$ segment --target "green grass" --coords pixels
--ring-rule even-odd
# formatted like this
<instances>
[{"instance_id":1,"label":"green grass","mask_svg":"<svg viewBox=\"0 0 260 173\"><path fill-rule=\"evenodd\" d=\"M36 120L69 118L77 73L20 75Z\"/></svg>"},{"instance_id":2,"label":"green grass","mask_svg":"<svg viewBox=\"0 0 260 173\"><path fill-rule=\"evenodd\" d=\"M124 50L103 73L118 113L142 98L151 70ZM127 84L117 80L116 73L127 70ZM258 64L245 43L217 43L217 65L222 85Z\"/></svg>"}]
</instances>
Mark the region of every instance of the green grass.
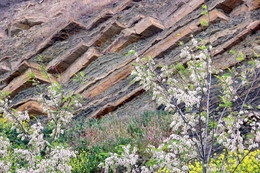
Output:
<instances>
[{"instance_id":1,"label":"green grass","mask_svg":"<svg viewBox=\"0 0 260 173\"><path fill-rule=\"evenodd\" d=\"M160 143L162 141L169 136L171 132L170 125L172 121L172 116L164 112L146 112L139 115L117 117L115 116L106 116L99 120L97 119L86 119L88 120L79 119L72 122L66 134L63 138L64 142L69 143L75 150L79 151L77 159L71 159L71 164L73 167L73 172L100 172L98 165L99 163L104 161L104 159L108 157L108 152L120 152L121 148L120 145L125 145L130 144L139 148L140 155L142 155L142 151L144 151L147 145L151 145L158 146Z\"/></svg>"}]
</instances>

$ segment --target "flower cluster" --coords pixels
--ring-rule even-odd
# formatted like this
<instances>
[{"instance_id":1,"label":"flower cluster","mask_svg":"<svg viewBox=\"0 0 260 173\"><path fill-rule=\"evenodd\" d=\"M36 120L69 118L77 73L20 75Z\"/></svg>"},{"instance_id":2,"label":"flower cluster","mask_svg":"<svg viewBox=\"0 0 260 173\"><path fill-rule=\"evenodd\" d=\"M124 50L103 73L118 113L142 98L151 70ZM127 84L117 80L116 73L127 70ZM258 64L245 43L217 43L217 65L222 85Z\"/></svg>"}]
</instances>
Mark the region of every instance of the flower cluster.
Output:
<instances>
[{"instance_id":1,"label":"flower cluster","mask_svg":"<svg viewBox=\"0 0 260 173\"><path fill-rule=\"evenodd\" d=\"M11 145L8 139L3 137L4 136L0 136L0 172L1 172L5 173L9 171L11 164L12 163L7 160L3 160L5 159L2 160L1 158L6 158L4 157L8 156L8 149Z\"/></svg>"},{"instance_id":2,"label":"flower cluster","mask_svg":"<svg viewBox=\"0 0 260 173\"><path fill-rule=\"evenodd\" d=\"M116 172L116 168L119 166L122 166L126 168L126 171L124 172L128 173L135 172L135 168L137 167L137 161L139 156L136 154L137 150L135 147L134 147L132 151L130 149L130 145L129 145L122 147L123 151L124 152L120 155L119 155L116 153L110 153L111 156L106 159L105 158L105 163L101 163L99 166L105 169L105 173L108 173L110 168L114 172Z\"/></svg>"}]
</instances>

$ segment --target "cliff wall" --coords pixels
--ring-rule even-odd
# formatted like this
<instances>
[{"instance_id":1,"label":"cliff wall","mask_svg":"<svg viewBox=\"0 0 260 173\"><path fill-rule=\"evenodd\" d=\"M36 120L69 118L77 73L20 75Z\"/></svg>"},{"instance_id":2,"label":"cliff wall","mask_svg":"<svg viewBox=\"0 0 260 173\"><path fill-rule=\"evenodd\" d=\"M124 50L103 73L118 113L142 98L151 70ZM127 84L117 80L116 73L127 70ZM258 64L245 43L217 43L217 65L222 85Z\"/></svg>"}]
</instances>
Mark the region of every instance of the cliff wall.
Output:
<instances>
[{"instance_id":1,"label":"cliff wall","mask_svg":"<svg viewBox=\"0 0 260 173\"><path fill-rule=\"evenodd\" d=\"M88 117L100 117L110 113L118 115L131 114L148 110L153 110L157 108L149 95L136 83L129 83L132 79L130 75L133 68L132 64L136 57L124 55L130 50L135 48L140 57L153 56L158 63L167 64L186 61L178 56L181 49L190 43L192 33L195 38L200 38L210 42L213 47L213 64L221 70L235 65L240 62L228 52L232 49L243 52L249 58L254 56L253 51L260 54L260 19L260 0L144 0L86 0L82 1L72 0L61 1L54 0L32 1L19 1L7 4L1 3L0 10L0 79L1 83L0 89L11 93L12 101L11 105L19 110L26 110L35 114L43 114L41 107L37 102L37 90L29 80L32 72L42 85L47 85L54 80L60 82L68 92L72 91L85 97L84 106L74 115ZM75 75L81 72L87 75L87 81L82 84L75 80ZM202 4L207 4L209 11L209 17L202 15ZM46 68L50 78L46 79L41 72L42 65ZM201 22L209 19L209 26L202 26ZM178 42L185 43L180 46Z\"/></svg>"}]
</instances>

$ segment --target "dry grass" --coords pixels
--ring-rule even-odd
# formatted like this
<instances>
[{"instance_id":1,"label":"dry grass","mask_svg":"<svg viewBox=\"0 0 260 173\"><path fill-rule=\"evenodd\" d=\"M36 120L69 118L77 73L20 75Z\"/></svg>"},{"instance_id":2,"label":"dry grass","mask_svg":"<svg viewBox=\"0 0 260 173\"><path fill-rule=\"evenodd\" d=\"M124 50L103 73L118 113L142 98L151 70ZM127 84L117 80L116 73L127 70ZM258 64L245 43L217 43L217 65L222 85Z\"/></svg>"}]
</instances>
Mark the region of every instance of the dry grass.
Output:
<instances>
[{"instance_id":1,"label":"dry grass","mask_svg":"<svg viewBox=\"0 0 260 173\"><path fill-rule=\"evenodd\" d=\"M82 148L80 141L85 141L84 147L91 147L102 146L113 143L119 145L123 143L131 143L138 146L139 148L143 148L149 144L157 146L163 140L171 134L170 124L172 119L172 116L168 114L160 112L157 113L153 112L147 112L140 115L128 116L117 117L113 116L109 116L105 117L100 120L87 120L87 122L79 121L75 123L75 121L71 127L71 132L69 135L73 146Z\"/></svg>"}]
</instances>

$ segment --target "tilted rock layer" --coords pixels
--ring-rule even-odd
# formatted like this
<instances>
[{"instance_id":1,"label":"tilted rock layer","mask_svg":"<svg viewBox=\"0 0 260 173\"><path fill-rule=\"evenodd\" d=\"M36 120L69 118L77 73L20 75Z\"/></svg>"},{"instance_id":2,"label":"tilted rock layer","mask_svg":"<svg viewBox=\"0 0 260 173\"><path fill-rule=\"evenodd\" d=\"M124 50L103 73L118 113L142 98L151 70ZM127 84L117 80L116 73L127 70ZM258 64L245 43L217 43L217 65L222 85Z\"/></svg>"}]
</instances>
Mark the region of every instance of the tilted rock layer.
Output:
<instances>
[{"instance_id":1,"label":"tilted rock layer","mask_svg":"<svg viewBox=\"0 0 260 173\"><path fill-rule=\"evenodd\" d=\"M213 64L221 70L238 64L237 58L230 58L229 49L240 50L248 57L253 57L253 50L259 54L260 48L260 36L259 31L260 25L259 0L144 0L59 0L48 0L40 1L32 0L30 1L9 1L9 3L3 1L0 5L0 79L1 83L0 89L11 93L13 107L21 111L26 110L35 114L44 114L37 100L37 90L29 80L32 76L29 74L34 73L36 78L45 86L56 80L61 83L67 91L72 91L83 96L85 100L82 108L76 112L76 116L93 117L100 117L109 113L120 115L125 114L131 114L148 110L153 110L157 108L149 95L136 83L130 83L132 79L130 75L134 67L130 64L136 60L133 55L128 56L124 55L131 49L135 49L140 57L153 56L159 63L166 64L186 61L179 57L180 50L190 43L190 35L210 42L213 47ZM74 79L76 74L82 72L88 77L85 83L81 83ZM41 72L42 65L46 68L51 77L47 80ZM202 4L208 5L209 16L202 15ZM209 26L202 26L201 21L209 20ZM178 42L182 42L185 44L180 46Z\"/></svg>"}]
</instances>

